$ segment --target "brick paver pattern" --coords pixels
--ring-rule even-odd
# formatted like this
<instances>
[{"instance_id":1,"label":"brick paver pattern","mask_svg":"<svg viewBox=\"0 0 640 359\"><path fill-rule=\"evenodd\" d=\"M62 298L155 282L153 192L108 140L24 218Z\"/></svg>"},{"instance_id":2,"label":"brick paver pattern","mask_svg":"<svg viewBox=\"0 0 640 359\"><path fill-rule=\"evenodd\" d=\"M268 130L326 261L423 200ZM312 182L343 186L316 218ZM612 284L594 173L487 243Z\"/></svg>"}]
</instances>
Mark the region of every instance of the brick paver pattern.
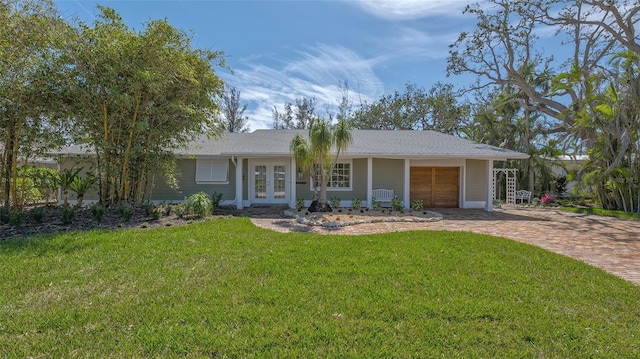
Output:
<instances>
[{"instance_id":1,"label":"brick paver pattern","mask_svg":"<svg viewBox=\"0 0 640 359\"><path fill-rule=\"evenodd\" d=\"M487 212L483 210L453 209L434 209L443 214L443 221L423 223L399 222L386 222L370 224L362 224L333 229L297 224L293 219L275 218L252 218L253 223L261 227L282 232L290 231L354 235L413 230L435 230L466 231L503 237L541 247L550 251L571 257L600 268L640 286L640 221L574 213L551 209L529 208L506 208Z\"/></svg>"}]
</instances>

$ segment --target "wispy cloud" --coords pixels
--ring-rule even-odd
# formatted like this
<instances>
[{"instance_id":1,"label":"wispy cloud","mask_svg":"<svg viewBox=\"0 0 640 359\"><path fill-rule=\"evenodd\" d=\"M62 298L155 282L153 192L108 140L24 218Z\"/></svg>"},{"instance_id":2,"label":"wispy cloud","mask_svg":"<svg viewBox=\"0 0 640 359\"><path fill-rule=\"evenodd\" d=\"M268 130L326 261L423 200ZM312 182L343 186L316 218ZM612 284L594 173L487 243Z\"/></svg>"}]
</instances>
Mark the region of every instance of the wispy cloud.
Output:
<instances>
[{"instance_id":1,"label":"wispy cloud","mask_svg":"<svg viewBox=\"0 0 640 359\"><path fill-rule=\"evenodd\" d=\"M226 82L240 90L242 101L250 104L245 114L249 117L251 129L269 128L272 123L272 110L275 105L280 109L285 102L292 102L303 97L316 99L316 114L323 116L334 111L341 96L339 85L341 81L348 81L355 102L362 100L371 101L380 96L384 90L383 82L375 75L373 68L376 62L365 59L353 51L341 46L330 46L323 43L313 47L306 47L290 60L273 59L275 64L269 67L261 56L260 63L255 63L250 56L234 68L234 75L223 75Z\"/></svg>"},{"instance_id":2,"label":"wispy cloud","mask_svg":"<svg viewBox=\"0 0 640 359\"><path fill-rule=\"evenodd\" d=\"M461 15L462 11L470 1L468 0L448 0L444 1L440 0L355 0L354 2L364 10L378 17L390 20L407 20L446 15L451 16Z\"/></svg>"},{"instance_id":3,"label":"wispy cloud","mask_svg":"<svg viewBox=\"0 0 640 359\"><path fill-rule=\"evenodd\" d=\"M448 45L455 41L459 34L459 32L455 30L448 32L439 31L429 32L412 27L400 26L381 43L384 48L385 54L380 57L379 61L388 61L392 59L438 59L445 58L448 54Z\"/></svg>"}]
</instances>

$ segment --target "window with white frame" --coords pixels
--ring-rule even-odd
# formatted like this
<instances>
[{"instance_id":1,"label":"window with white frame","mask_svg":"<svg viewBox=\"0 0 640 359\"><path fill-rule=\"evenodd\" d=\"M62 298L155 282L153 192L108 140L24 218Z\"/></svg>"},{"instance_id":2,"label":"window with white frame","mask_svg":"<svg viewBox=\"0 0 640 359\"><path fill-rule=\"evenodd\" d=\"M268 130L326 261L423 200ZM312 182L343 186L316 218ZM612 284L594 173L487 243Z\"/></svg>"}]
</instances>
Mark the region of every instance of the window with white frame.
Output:
<instances>
[{"instance_id":1,"label":"window with white frame","mask_svg":"<svg viewBox=\"0 0 640 359\"><path fill-rule=\"evenodd\" d=\"M342 161L336 163L332 173L328 179L327 184L327 190L352 190L352 161ZM311 190L314 190L313 186L319 189L320 187L320 178L315 178L315 180L312 184Z\"/></svg>"},{"instance_id":2,"label":"window with white frame","mask_svg":"<svg viewBox=\"0 0 640 359\"><path fill-rule=\"evenodd\" d=\"M196 183L217 183L224 184L228 183L228 167L229 162L222 160L196 160Z\"/></svg>"}]
</instances>

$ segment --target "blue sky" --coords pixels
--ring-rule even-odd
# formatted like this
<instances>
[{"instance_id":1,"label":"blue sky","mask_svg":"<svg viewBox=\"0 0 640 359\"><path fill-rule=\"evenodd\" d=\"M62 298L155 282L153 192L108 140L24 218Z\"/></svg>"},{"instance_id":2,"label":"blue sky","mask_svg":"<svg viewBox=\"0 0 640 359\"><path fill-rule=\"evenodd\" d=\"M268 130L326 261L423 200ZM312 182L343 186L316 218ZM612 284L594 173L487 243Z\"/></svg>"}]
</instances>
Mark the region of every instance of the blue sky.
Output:
<instances>
[{"instance_id":1,"label":"blue sky","mask_svg":"<svg viewBox=\"0 0 640 359\"><path fill-rule=\"evenodd\" d=\"M449 46L463 30L471 30L475 22L473 17L461 15L467 0L394 0L382 1L366 0L278 1L274 0L250 1L110 1L56 0L57 7L65 19L72 20L76 18L91 24L97 12L96 3L114 8L131 28L142 29L144 22L150 19L166 18L174 26L193 33L194 46L223 51L231 71L219 68L218 73L227 83L241 90L241 101L250 105L245 113L249 118L251 130L271 127L272 119L272 108L302 97L315 97L317 115L326 116L328 111L333 113L340 98L339 82L347 79L355 103L377 100L383 94L403 89L405 83L410 82L427 89L438 80L460 85L471 79L462 77L446 77L446 59Z\"/></svg>"}]
</instances>

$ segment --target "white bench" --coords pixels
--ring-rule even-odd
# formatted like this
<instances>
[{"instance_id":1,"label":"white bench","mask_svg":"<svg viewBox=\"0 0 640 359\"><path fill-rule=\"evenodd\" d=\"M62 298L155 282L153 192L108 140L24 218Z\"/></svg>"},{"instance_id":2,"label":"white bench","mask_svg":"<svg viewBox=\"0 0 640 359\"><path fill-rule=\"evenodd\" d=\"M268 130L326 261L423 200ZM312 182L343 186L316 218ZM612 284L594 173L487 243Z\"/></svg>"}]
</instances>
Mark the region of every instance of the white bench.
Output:
<instances>
[{"instance_id":1,"label":"white bench","mask_svg":"<svg viewBox=\"0 0 640 359\"><path fill-rule=\"evenodd\" d=\"M531 203L532 196L532 192L531 191L523 190L518 190L517 192L516 190L515 197L516 203L517 203L519 199L521 203L524 203L524 199L525 200L529 203Z\"/></svg>"},{"instance_id":2,"label":"white bench","mask_svg":"<svg viewBox=\"0 0 640 359\"><path fill-rule=\"evenodd\" d=\"M388 206L391 206L391 202L394 197L394 190L390 189L374 189L372 192L373 199L382 203L383 205L388 203Z\"/></svg>"}]
</instances>

